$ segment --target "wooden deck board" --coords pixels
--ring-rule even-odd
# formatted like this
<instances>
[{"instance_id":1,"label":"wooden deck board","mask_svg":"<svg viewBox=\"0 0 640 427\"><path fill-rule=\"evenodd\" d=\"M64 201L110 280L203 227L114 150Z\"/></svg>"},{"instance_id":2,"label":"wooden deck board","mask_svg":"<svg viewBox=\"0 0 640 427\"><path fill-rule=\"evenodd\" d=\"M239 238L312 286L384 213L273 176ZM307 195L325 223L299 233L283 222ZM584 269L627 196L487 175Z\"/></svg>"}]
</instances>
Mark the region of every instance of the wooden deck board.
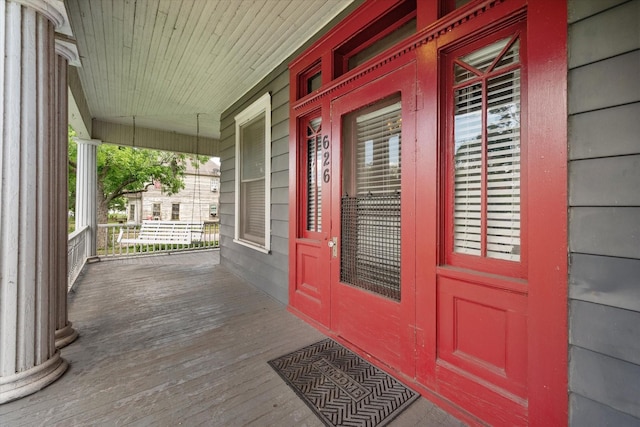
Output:
<instances>
[{"instance_id":1,"label":"wooden deck board","mask_svg":"<svg viewBox=\"0 0 640 427\"><path fill-rule=\"evenodd\" d=\"M267 364L269 360L324 338L320 332L289 313L284 306L233 275L218 264L218 251L201 251L161 256L128 258L88 264L69 300L69 317L80 333L80 338L61 352L72 366L62 378L38 393L0 406L0 426L58 425L63 426L89 425L322 426L321 422ZM462 424L424 399L420 399L392 423L393 426L444 425L458 426Z\"/></svg>"}]
</instances>

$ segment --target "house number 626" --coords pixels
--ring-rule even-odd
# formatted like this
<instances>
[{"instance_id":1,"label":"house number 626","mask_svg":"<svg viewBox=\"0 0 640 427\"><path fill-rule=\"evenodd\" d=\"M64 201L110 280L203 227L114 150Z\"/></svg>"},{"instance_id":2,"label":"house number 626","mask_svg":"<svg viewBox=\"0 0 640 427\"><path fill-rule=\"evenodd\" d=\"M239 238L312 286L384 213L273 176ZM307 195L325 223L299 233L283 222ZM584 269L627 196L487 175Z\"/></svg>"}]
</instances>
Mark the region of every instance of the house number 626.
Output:
<instances>
[{"instance_id":1,"label":"house number 626","mask_svg":"<svg viewBox=\"0 0 640 427\"><path fill-rule=\"evenodd\" d=\"M330 143L328 135L324 135L322 140L323 156L323 160L322 164L323 170L323 182L328 183L331 179L329 166L330 162L330 153L329 149Z\"/></svg>"}]
</instances>

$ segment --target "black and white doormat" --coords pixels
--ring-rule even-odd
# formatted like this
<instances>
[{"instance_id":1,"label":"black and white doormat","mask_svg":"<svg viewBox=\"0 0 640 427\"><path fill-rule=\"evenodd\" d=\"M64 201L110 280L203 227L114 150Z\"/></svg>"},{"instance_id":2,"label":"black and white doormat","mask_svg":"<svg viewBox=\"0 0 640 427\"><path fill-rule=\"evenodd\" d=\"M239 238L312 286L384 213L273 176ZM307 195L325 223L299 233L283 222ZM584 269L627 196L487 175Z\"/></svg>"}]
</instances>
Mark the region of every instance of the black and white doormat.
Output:
<instances>
[{"instance_id":1,"label":"black and white doormat","mask_svg":"<svg viewBox=\"0 0 640 427\"><path fill-rule=\"evenodd\" d=\"M384 426L392 420L418 398L418 394L387 374L356 355L331 339L327 339L267 362L320 418L327 426Z\"/></svg>"}]
</instances>

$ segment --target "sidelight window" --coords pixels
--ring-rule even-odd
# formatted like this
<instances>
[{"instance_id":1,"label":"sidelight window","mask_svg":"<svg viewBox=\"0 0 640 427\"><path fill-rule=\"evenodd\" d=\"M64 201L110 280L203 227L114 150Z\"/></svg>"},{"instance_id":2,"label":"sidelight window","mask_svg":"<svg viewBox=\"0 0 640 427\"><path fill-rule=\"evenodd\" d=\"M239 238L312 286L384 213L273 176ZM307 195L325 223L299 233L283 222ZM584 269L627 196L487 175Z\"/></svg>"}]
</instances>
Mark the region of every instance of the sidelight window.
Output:
<instances>
[{"instance_id":1,"label":"sidelight window","mask_svg":"<svg viewBox=\"0 0 640 427\"><path fill-rule=\"evenodd\" d=\"M304 136L304 140L305 147L303 148L305 161L306 181L306 231L317 232L322 231L322 172L324 165L323 163L329 159L323 159L323 151L321 129L321 117L313 117L315 118L303 120Z\"/></svg>"},{"instance_id":2,"label":"sidelight window","mask_svg":"<svg viewBox=\"0 0 640 427\"><path fill-rule=\"evenodd\" d=\"M452 62L453 139L449 143L451 158L453 184L451 188L452 201L453 253L519 262L521 258L521 85L520 45L518 35L498 41L464 55L455 57Z\"/></svg>"}]
</instances>

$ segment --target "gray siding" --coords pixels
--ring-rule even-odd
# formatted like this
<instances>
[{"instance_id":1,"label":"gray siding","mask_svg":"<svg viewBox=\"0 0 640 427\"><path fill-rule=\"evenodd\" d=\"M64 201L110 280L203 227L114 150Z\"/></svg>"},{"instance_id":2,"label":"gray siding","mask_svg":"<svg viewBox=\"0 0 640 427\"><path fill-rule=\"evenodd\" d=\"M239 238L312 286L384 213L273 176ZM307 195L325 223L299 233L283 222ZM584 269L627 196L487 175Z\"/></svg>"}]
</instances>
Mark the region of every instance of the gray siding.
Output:
<instances>
[{"instance_id":1,"label":"gray siding","mask_svg":"<svg viewBox=\"0 0 640 427\"><path fill-rule=\"evenodd\" d=\"M289 260L288 242L289 234L289 81L288 63L350 13L363 3L363 0L355 0L337 16L322 30L316 34L244 96L225 111L221 118L221 131L220 154L222 163L221 170L220 218L221 228L221 263L238 275L283 303L288 304ZM235 221L235 127L234 116L244 109L266 92L271 93L272 110L271 145L271 254L265 254L233 242Z\"/></svg>"},{"instance_id":2,"label":"gray siding","mask_svg":"<svg viewBox=\"0 0 640 427\"><path fill-rule=\"evenodd\" d=\"M574 426L640 426L640 136L640 86L638 75L640 68L640 0L569 0L568 8L569 28L569 78L568 82L569 118L569 221L570 275L569 279L570 317L570 363L569 368L570 424Z\"/></svg>"},{"instance_id":3,"label":"gray siding","mask_svg":"<svg viewBox=\"0 0 640 427\"><path fill-rule=\"evenodd\" d=\"M289 75L287 67L281 66L270 75L256 88L251 91L250 95L223 114L221 124L221 152L222 170L220 207L221 211L221 263L238 275L244 278L259 288L283 303L288 303L288 159ZM235 228L235 124L234 117L267 91L271 94L271 202L271 252L266 254L233 242Z\"/></svg>"}]
</instances>

